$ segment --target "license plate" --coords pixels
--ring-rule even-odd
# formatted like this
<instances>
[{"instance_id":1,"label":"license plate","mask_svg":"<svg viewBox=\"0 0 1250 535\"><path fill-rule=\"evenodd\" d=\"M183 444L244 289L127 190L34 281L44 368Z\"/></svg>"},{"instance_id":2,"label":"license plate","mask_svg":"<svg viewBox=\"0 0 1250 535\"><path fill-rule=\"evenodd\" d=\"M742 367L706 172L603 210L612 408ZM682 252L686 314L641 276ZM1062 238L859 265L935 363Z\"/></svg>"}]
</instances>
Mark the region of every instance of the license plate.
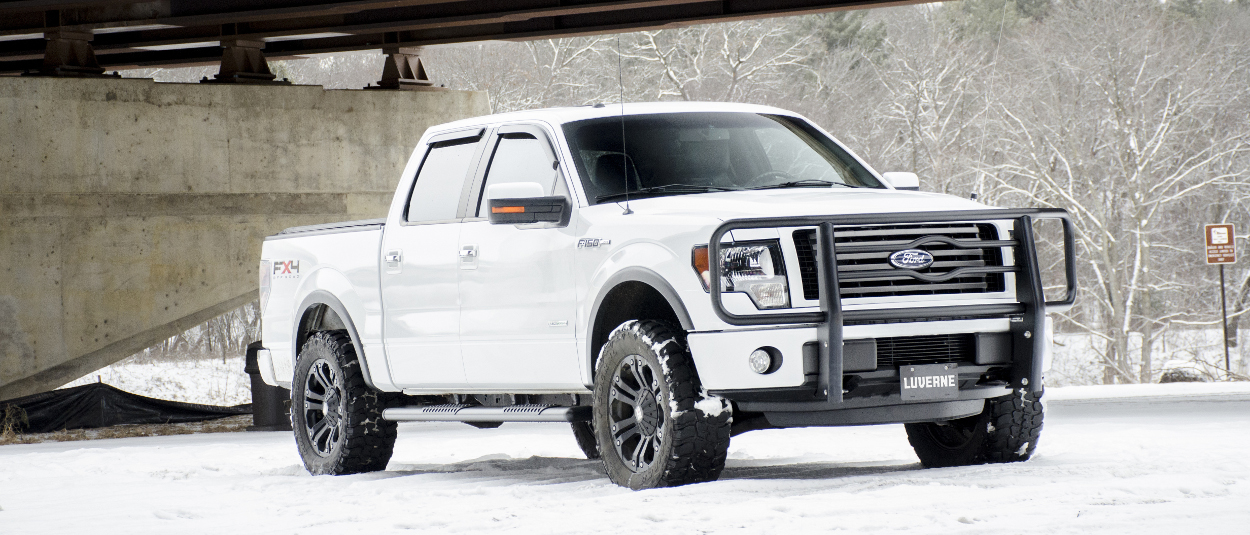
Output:
<instances>
[{"instance_id":1,"label":"license plate","mask_svg":"<svg viewBox=\"0 0 1250 535\"><path fill-rule=\"evenodd\" d=\"M958 379L957 364L931 364L929 365L909 365L900 367L901 387L901 400L933 400L958 399Z\"/></svg>"}]
</instances>

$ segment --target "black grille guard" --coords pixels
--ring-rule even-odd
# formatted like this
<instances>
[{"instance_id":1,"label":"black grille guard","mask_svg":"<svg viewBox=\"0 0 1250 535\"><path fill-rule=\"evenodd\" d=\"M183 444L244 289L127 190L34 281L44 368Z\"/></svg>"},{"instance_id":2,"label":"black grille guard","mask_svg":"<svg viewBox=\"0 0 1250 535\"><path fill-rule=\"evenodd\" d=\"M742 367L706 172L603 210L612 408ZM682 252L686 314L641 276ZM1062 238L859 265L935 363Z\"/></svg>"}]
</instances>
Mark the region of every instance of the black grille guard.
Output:
<instances>
[{"instance_id":1,"label":"black grille guard","mask_svg":"<svg viewBox=\"0 0 1250 535\"><path fill-rule=\"evenodd\" d=\"M1012 384L1037 393L1042 389L1042 356L1045 342L1044 323L1047 310L1063 311L1072 307L1077 293L1074 227L1066 209L1000 209L736 219L727 221L716 228L709 241L710 278L709 285L712 308L719 318L731 325L817 324L821 351L819 388L831 403L842 403L843 323L848 320L916 319L982 315L1014 315L1023 318L1010 324L1013 343ZM1014 272L1017 303L896 308L870 310L842 311L834 241L835 225L854 225L963 222L986 222L1014 220L1013 239L974 243L975 247L996 246L1013 246L1015 265L960 268L962 274ZM732 230L776 227L817 227L817 260L821 310L817 312L735 314L726 310L722 301L721 278L721 250L723 237ZM1066 283L1066 296L1060 301L1046 302L1044 296L1032 225L1033 219L1059 219L1063 226ZM897 250L901 246L853 245L856 252ZM903 273L922 280L933 280L932 276L902 269ZM954 240L940 240L960 248L974 246Z\"/></svg>"}]
</instances>

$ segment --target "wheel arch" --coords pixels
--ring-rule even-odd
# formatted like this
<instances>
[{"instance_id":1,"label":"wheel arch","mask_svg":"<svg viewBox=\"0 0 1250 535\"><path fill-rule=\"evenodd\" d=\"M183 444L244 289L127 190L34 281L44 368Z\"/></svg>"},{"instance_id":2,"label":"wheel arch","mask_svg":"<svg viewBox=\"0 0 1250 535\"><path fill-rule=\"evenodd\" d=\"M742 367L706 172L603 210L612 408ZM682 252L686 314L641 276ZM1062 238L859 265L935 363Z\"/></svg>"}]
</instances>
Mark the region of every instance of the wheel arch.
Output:
<instances>
[{"instance_id":1,"label":"wheel arch","mask_svg":"<svg viewBox=\"0 0 1250 535\"><path fill-rule=\"evenodd\" d=\"M589 369L587 379L593 382L594 366L599 351L614 327L626 321L649 319L666 321L679 325L682 330L689 331L694 328L688 312L677 293L663 277L651 270L639 267L630 267L617 272L604 283L591 309L587 342L587 362Z\"/></svg>"},{"instance_id":2,"label":"wheel arch","mask_svg":"<svg viewBox=\"0 0 1250 535\"><path fill-rule=\"evenodd\" d=\"M356 328L347 309L337 297L324 290L313 290L303 301L297 309L298 321L294 322L294 331L293 336L295 353L297 358L300 349L311 334L323 330L345 330L350 338L358 359L365 382L371 389L377 390L370 373L368 362Z\"/></svg>"}]
</instances>

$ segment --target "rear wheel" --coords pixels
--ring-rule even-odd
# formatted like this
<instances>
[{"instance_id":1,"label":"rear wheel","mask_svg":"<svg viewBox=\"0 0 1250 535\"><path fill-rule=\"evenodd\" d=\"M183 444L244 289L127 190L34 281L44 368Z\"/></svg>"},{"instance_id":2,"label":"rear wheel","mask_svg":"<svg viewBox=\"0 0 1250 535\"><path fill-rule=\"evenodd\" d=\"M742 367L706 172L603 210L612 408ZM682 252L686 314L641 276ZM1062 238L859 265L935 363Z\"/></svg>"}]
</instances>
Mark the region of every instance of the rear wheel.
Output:
<instances>
[{"instance_id":1,"label":"rear wheel","mask_svg":"<svg viewBox=\"0 0 1250 535\"><path fill-rule=\"evenodd\" d=\"M377 393L366 385L350 337L342 331L323 331L310 336L301 349L295 371L292 393L292 422L298 450L306 468L313 475L338 475L384 470L391 456L396 438L397 424L381 418L384 405Z\"/></svg>"},{"instance_id":2,"label":"rear wheel","mask_svg":"<svg viewBox=\"0 0 1250 535\"><path fill-rule=\"evenodd\" d=\"M909 441L924 466L931 468L993 463L1018 462L1028 460L1037 447L1044 416L1040 393L1034 394L1019 390L1010 395L986 400L985 408L981 414L940 423L917 423L904 425Z\"/></svg>"},{"instance_id":3,"label":"rear wheel","mask_svg":"<svg viewBox=\"0 0 1250 535\"><path fill-rule=\"evenodd\" d=\"M631 320L617 327L610 335L600 354L596 368L593 427L607 474L613 482L635 490L716 480L724 467L730 438L731 408L727 401L717 397L704 395L693 363L681 332L660 322Z\"/></svg>"}]
</instances>

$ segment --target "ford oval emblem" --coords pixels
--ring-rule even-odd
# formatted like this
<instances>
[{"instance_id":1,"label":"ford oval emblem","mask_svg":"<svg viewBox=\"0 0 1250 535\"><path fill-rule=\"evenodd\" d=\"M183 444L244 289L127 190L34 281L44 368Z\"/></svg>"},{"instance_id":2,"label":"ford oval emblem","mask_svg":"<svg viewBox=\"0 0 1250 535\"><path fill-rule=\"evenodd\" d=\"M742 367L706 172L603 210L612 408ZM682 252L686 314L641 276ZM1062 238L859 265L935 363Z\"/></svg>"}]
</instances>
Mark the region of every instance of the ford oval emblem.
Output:
<instances>
[{"instance_id":1,"label":"ford oval emblem","mask_svg":"<svg viewBox=\"0 0 1250 535\"><path fill-rule=\"evenodd\" d=\"M918 270L926 268L933 264L934 260L933 255L923 250L910 249L893 252L888 258L888 263L896 268Z\"/></svg>"}]
</instances>

